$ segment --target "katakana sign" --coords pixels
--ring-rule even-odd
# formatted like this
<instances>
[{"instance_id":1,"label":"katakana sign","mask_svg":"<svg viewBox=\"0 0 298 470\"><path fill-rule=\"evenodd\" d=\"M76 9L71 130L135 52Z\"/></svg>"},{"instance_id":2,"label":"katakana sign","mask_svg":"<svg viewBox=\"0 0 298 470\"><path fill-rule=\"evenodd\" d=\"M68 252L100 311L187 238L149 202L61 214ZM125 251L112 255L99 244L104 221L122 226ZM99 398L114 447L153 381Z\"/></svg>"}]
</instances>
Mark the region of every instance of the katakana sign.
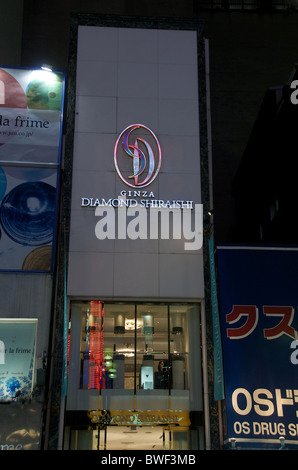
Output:
<instances>
[{"instance_id":1,"label":"katakana sign","mask_svg":"<svg viewBox=\"0 0 298 470\"><path fill-rule=\"evenodd\" d=\"M288 447L298 446L298 312L298 250L289 248L224 246L218 246L217 251L219 294L225 385L226 408L225 413L225 443L230 446L231 440L235 440L238 447L262 448L266 447L277 448L282 444Z\"/></svg>"}]
</instances>

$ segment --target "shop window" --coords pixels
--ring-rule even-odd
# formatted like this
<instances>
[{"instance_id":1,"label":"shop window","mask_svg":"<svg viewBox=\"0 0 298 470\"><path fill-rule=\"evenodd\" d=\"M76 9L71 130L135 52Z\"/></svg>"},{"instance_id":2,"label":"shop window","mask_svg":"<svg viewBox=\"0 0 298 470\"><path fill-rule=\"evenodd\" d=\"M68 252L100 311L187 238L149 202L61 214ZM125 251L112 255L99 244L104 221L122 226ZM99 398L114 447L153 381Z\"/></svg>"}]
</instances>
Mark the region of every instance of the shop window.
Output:
<instances>
[{"instance_id":1,"label":"shop window","mask_svg":"<svg viewBox=\"0 0 298 470\"><path fill-rule=\"evenodd\" d=\"M193 326L194 305L190 304L104 303L97 300L86 303L82 311L80 341L80 371L79 388L83 389L108 390L106 389L143 390L163 389L168 390L186 390L190 387L188 382L189 372L189 331ZM196 305L195 314L198 314Z\"/></svg>"},{"instance_id":2,"label":"shop window","mask_svg":"<svg viewBox=\"0 0 298 470\"><path fill-rule=\"evenodd\" d=\"M2 318L0 321L0 403L25 403L31 401L33 396L37 396L38 390L38 383L36 375L36 366L35 362L36 346L37 319L22 319ZM1 425L0 427L0 436L1 434Z\"/></svg>"}]
</instances>

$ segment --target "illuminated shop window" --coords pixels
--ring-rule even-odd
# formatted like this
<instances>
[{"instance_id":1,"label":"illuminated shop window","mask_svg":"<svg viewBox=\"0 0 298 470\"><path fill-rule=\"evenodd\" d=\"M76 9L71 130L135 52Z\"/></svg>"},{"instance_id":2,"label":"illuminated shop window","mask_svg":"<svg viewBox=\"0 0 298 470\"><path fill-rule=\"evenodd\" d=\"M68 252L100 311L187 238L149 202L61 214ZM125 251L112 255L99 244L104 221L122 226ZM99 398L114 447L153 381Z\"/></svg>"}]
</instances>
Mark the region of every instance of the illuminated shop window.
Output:
<instances>
[{"instance_id":1,"label":"illuminated shop window","mask_svg":"<svg viewBox=\"0 0 298 470\"><path fill-rule=\"evenodd\" d=\"M35 371L36 373L35 362L36 336L37 330L37 319L22 319L2 318L0 321L0 404L21 401L25 402L31 400L32 396L33 388L36 382Z\"/></svg>"},{"instance_id":2,"label":"illuminated shop window","mask_svg":"<svg viewBox=\"0 0 298 470\"><path fill-rule=\"evenodd\" d=\"M189 388L188 382L189 358L188 335L194 308L192 304L106 303L98 301L87 302L82 310L80 348L80 388L104 390L109 389L143 390L162 389L171 389L184 390Z\"/></svg>"}]
</instances>

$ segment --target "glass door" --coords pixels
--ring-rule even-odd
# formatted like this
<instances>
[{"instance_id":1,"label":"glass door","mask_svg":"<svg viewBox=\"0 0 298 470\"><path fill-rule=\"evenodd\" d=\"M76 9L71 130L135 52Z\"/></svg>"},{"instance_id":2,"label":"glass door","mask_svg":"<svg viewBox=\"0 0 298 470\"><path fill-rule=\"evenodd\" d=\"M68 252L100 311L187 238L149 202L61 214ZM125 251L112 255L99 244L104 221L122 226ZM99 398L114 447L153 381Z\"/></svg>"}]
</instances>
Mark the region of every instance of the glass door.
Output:
<instances>
[{"instance_id":1,"label":"glass door","mask_svg":"<svg viewBox=\"0 0 298 470\"><path fill-rule=\"evenodd\" d=\"M193 443L194 437L189 434L191 433L187 427L171 426L107 426L103 429L97 428L91 429L72 429L70 433L70 450L125 450L129 451L142 450L177 450L182 451L196 448ZM192 431L193 434L198 431Z\"/></svg>"}]
</instances>

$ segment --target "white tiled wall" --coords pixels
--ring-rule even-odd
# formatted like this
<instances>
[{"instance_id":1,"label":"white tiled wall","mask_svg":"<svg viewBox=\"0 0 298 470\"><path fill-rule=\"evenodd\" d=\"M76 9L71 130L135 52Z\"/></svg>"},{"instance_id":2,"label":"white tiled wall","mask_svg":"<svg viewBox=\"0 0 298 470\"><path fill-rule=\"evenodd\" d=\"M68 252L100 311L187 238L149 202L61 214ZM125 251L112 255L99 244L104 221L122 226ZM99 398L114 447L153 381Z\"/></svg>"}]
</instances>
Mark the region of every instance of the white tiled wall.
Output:
<instances>
[{"instance_id":1,"label":"white tiled wall","mask_svg":"<svg viewBox=\"0 0 298 470\"><path fill-rule=\"evenodd\" d=\"M121 190L128 189L118 176L114 168L113 153L116 140L126 126L137 123L146 125L156 134L162 149L162 164L160 174L148 189L153 191L156 199L192 200L196 203L201 203L197 65L197 40L195 31L157 30L79 26L78 44L76 90L75 143L74 150L69 269L68 278L68 294L74 296L112 297L197 299L203 297L203 265L202 252L185 252L182 241L170 240L98 240L95 235L96 216L93 208L80 208L81 197L116 198Z\"/></svg>"}]
</instances>

